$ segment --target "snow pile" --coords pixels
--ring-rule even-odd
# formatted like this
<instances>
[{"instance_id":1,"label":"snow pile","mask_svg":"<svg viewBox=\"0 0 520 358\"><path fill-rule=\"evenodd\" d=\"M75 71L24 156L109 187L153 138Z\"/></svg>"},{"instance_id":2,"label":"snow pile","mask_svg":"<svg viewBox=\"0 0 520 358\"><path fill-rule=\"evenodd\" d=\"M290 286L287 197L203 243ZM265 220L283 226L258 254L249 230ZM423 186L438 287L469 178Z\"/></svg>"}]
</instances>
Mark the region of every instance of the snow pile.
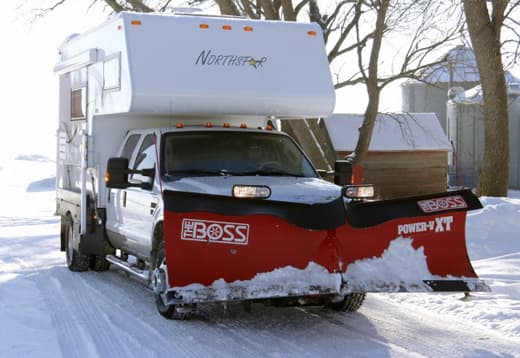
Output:
<instances>
[{"instance_id":1,"label":"snow pile","mask_svg":"<svg viewBox=\"0 0 520 358\"><path fill-rule=\"evenodd\" d=\"M493 329L503 335L520 339L520 192L510 192L509 198L484 197L480 199L485 208L469 212L466 227L466 240L472 264L479 277L491 287L492 293L472 293L468 300L463 300L461 294L446 294L438 293L427 295L380 294L381 296L408 307L421 307L429 312L433 312L446 317L455 317Z\"/></svg>"},{"instance_id":2,"label":"snow pile","mask_svg":"<svg viewBox=\"0 0 520 358\"><path fill-rule=\"evenodd\" d=\"M323 293L341 293L342 274L332 274L324 267L311 261L306 268L302 270L289 266L258 274L253 279L246 281L236 281L229 283L222 279L216 280L209 286L193 284L182 287L175 288L182 296L185 301L192 302L214 300L222 301L247 298L252 299L267 297L285 296L288 292L293 296ZM342 279L347 282L346 290L351 292L368 291L390 291L422 292L432 290L422 281L438 278L430 273L423 247L414 249L410 238L399 237L390 242L389 246L380 257L359 260L349 265Z\"/></svg>"},{"instance_id":3,"label":"snow pile","mask_svg":"<svg viewBox=\"0 0 520 358\"><path fill-rule=\"evenodd\" d=\"M483 210L469 212L467 222L467 238L469 257L474 260L504 255L520 250L520 199L508 198L483 197L479 198L484 206Z\"/></svg>"},{"instance_id":4,"label":"snow pile","mask_svg":"<svg viewBox=\"0 0 520 358\"><path fill-rule=\"evenodd\" d=\"M381 257L359 260L349 265L344 276L345 281L348 282L348 288L357 291L371 291L375 290L406 291L411 292L418 291L431 290L422 281L435 278L429 271L423 247L414 250L411 238L399 237L390 242L389 246L384 252Z\"/></svg>"},{"instance_id":5,"label":"snow pile","mask_svg":"<svg viewBox=\"0 0 520 358\"><path fill-rule=\"evenodd\" d=\"M229 283L222 279L214 281L211 286L205 286L198 284L192 284L176 289L183 297L184 300L193 302L210 299L220 301L249 298L250 299L269 297L285 296L288 293L295 296L316 294L325 292L330 293L336 293L340 292L341 282L341 274L330 274L327 269L320 265L311 261L306 268L302 270L289 266L276 269L270 272L262 273L258 274L250 280L244 281L239 280Z\"/></svg>"}]
</instances>

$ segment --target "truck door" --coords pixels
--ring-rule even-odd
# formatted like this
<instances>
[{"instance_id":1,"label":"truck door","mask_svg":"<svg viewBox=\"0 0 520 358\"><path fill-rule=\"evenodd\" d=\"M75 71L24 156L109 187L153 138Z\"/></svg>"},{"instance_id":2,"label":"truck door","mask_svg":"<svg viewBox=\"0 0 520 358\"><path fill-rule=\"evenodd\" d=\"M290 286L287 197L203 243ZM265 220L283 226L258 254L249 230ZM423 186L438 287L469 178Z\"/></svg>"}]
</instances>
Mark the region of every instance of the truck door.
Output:
<instances>
[{"instance_id":1,"label":"truck door","mask_svg":"<svg viewBox=\"0 0 520 358\"><path fill-rule=\"evenodd\" d=\"M124 212L126 204L126 190L116 189L113 188L108 190L107 211L107 220L106 224L107 232L113 245L119 248L126 248L126 240L125 229L126 225ZM121 151L118 155L128 159L131 163L136 154L137 146L141 138L141 134L131 134L126 138Z\"/></svg>"},{"instance_id":2,"label":"truck door","mask_svg":"<svg viewBox=\"0 0 520 358\"><path fill-rule=\"evenodd\" d=\"M145 257L149 256L151 245L151 240L153 232L154 218L158 208L160 197L160 189L153 183L158 182L158 178L151 178L138 174L132 174L129 180L132 183L137 184L150 183L149 187L145 188L133 187L126 189L126 199L122 210L125 227L121 228L127 240L127 244L129 251ZM155 135L152 133L145 135L131 164L132 168L136 170L149 169L156 168L156 158Z\"/></svg>"}]
</instances>

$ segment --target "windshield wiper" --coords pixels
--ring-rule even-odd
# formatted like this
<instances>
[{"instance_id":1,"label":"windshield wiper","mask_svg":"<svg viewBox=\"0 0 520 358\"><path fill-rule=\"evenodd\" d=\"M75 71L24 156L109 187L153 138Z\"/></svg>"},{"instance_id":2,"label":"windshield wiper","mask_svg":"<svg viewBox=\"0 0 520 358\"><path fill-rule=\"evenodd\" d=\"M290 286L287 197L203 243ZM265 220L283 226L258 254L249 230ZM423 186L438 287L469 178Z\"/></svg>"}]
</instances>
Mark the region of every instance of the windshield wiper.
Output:
<instances>
[{"instance_id":1,"label":"windshield wiper","mask_svg":"<svg viewBox=\"0 0 520 358\"><path fill-rule=\"evenodd\" d=\"M208 170L190 169L188 170L175 170L169 171L165 174L169 177L175 177L198 176L233 176L282 176L299 177L303 176L299 173L292 173L287 171L275 170L261 170L239 171L229 171L225 169L218 170Z\"/></svg>"},{"instance_id":2,"label":"windshield wiper","mask_svg":"<svg viewBox=\"0 0 520 358\"><path fill-rule=\"evenodd\" d=\"M231 175L244 176L286 176L297 177L301 177L303 176L299 173L292 173L287 171L275 170L251 170L253 171L232 172L228 173Z\"/></svg>"},{"instance_id":3,"label":"windshield wiper","mask_svg":"<svg viewBox=\"0 0 520 358\"><path fill-rule=\"evenodd\" d=\"M217 171L213 170L187 169L189 170L172 170L167 172L166 175L175 177L180 176L217 176L224 175L222 170Z\"/></svg>"}]
</instances>

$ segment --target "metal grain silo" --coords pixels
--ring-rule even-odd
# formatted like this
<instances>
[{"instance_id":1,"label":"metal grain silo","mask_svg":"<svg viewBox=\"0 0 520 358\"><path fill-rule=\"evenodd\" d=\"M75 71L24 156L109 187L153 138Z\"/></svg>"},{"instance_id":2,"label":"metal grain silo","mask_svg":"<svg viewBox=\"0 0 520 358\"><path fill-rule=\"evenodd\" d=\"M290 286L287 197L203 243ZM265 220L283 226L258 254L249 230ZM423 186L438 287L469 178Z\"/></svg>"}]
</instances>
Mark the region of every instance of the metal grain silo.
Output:
<instances>
[{"instance_id":1,"label":"metal grain silo","mask_svg":"<svg viewBox=\"0 0 520 358\"><path fill-rule=\"evenodd\" d=\"M453 143L454 150L450 159L449 179L450 185L474 187L478 184L478 180L482 166L484 149L484 120L482 106L482 96L480 86L466 92L464 97L455 97L447 102L447 132L449 140ZM512 76L506 73L506 81L508 81L509 117L510 159L509 188L520 189L520 83Z\"/></svg>"},{"instance_id":2,"label":"metal grain silo","mask_svg":"<svg viewBox=\"0 0 520 358\"><path fill-rule=\"evenodd\" d=\"M420 75L420 80L408 80L401 85L402 91L402 111L412 113L425 113L432 112L436 114L444 131L447 132L446 111L447 94L449 89L454 86L461 87L467 90L479 84L479 76L475 56L470 48L463 46L457 46L449 51L445 56L445 61L427 69Z\"/></svg>"}]
</instances>

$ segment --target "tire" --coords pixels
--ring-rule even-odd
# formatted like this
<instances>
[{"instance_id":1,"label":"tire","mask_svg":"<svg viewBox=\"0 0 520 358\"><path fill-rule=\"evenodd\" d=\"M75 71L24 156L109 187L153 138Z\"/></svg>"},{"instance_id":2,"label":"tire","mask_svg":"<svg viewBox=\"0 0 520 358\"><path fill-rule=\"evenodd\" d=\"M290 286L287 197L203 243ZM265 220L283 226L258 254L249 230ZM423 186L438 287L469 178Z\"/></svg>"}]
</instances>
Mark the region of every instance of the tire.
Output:
<instances>
[{"instance_id":1,"label":"tire","mask_svg":"<svg viewBox=\"0 0 520 358\"><path fill-rule=\"evenodd\" d=\"M72 271L78 272L87 271L89 268L89 256L78 251L74 249L73 245L74 225L71 217L67 216L65 227L65 247L67 267Z\"/></svg>"},{"instance_id":2,"label":"tire","mask_svg":"<svg viewBox=\"0 0 520 358\"><path fill-rule=\"evenodd\" d=\"M159 314L168 319L179 320L185 320L190 316L194 309L194 305L170 305L166 304L164 295L168 287L168 280L165 255L164 242L161 242L158 247L152 280L152 284L156 306Z\"/></svg>"},{"instance_id":3,"label":"tire","mask_svg":"<svg viewBox=\"0 0 520 358\"><path fill-rule=\"evenodd\" d=\"M366 297L366 293L350 293L345 296L342 300L336 302L332 301L328 302L324 307L337 311L347 312L351 313L352 312L356 312L362 305Z\"/></svg>"},{"instance_id":4,"label":"tire","mask_svg":"<svg viewBox=\"0 0 520 358\"><path fill-rule=\"evenodd\" d=\"M89 265L90 269L99 272L107 271L110 267L110 263L107 261L103 255L92 255L90 256Z\"/></svg>"}]
</instances>

